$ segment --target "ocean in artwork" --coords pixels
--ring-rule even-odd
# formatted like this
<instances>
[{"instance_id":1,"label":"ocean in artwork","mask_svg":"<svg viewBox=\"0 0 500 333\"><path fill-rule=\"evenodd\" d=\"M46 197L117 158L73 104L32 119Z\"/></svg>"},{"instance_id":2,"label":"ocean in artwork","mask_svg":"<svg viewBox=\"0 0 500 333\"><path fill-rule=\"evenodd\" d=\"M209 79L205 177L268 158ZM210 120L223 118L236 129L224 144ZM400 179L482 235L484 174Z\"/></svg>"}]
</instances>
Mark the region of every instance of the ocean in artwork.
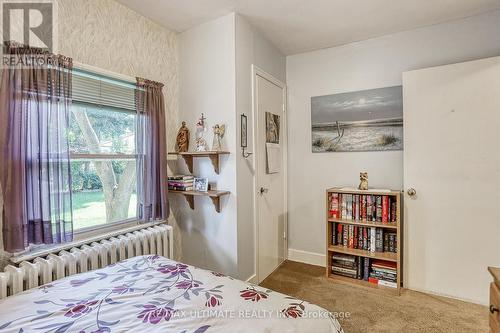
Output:
<instances>
[{"instance_id":1,"label":"ocean in artwork","mask_svg":"<svg viewBox=\"0 0 500 333\"><path fill-rule=\"evenodd\" d=\"M311 102L312 122L312 152L342 152L403 150L403 119L402 88L398 86L330 95L325 96L313 97Z\"/></svg>"}]
</instances>

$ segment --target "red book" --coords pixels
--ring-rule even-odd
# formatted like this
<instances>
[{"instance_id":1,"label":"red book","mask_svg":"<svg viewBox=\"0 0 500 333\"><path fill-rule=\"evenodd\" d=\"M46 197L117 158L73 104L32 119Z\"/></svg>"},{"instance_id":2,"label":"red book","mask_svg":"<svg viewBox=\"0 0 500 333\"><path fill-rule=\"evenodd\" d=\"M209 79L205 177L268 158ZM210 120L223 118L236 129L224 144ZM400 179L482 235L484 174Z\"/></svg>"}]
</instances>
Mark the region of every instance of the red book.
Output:
<instances>
[{"instance_id":1,"label":"red book","mask_svg":"<svg viewBox=\"0 0 500 333\"><path fill-rule=\"evenodd\" d=\"M356 220L357 205L356 204L356 195L353 195L352 208L352 220Z\"/></svg>"},{"instance_id":2,"label":"red book","mask_svg":"<svg viewBox=\"0 0 500 333\"><path fill-rule=\"evenodd\" d=\"M391 215L391 222L396 222L397 218L397 203L395 199L391 201Z\"/></svg>"},{"instance_id":3,"label":"red book","mask_svg":"<svg viewBox=\"0 0 500 333\"><path fill-rule=\"evenodd\" d=\"M339 245L343 245L343 225L339 223L337 226L337 244Z\"/></svg>"},{"instance_id":4,"label":"red book","mask_svg":"<svg viewBox=\"0 0 500 333\"><path fill-rule=\"evenodd\" d=\"M360 202L360 218L362 221L366 221L366 197L365 195L361 195Z\"/></svg>"},{"instance_id":5,"label":"red book","mask_svg":"<svg viewBox=\"0 0 500 333\"><path fill-rule=\"evenodd\" d=\"M354 226L354 235L353 244L353 248L357 249L358 247L358 226Z\"/></svg>"},{"instance_id":6,"label":"red book","mask_svg":"<svg viewBox=\"0 0 500 333\"><path fill-rule=\"evenodd\" d=\"M378 279L370 277L369 277L368 281L371 283L378 285Z\"/></svg>"},{"instance_id":7,"label":"red book","mask_svg":"<svg viewBox=\"0 0 500 333\"><path fill-rule=\"evenodd\" d=\"M398 265L394 262L387 261L381 260L373 260L372 262L372 266L374 267L378 267L387 269L391 269L396 270L397 266Z\"/></svg>"},{"instance_id":8,"label":"red book","mask_svg":"<svg viewBox=\"0 0 500 333\"><path fill-rule=\"evenodd\" d=\"M340 218L339 207L339 194L337 193L333 193L331 194L330 203L330 216L333 218Z\"/></svg>"},{"instance_id":9,"label":"red book","mask_svg":"<svg viewBox=\"0 0 500 333\"><path fill-rule=\"evenodd\" d=\"M354 248L354 236L353 238L354 230L353 225L349 225L348 228L348 247L350 248Z\"/></svg>"},{"instance_id":10,"label":"red book","mask_svg":"<svg viewBox=\"0 0 500 333\"><path fill-rule=\"evenodd\" d=\"M389 197L387 196L383 196L382 199L382 221L383 223L387 223L388 222L389 208Z\"/></svg>"}]
</instances>

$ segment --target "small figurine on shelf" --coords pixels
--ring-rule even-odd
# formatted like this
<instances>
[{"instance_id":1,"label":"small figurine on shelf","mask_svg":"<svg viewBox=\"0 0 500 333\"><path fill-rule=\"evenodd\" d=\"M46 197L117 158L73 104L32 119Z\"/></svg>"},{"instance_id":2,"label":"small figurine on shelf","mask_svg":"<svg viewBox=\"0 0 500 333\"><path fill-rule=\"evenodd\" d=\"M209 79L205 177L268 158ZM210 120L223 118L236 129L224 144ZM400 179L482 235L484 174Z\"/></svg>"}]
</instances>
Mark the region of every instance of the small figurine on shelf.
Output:
<instances>
[{"instance_id":1,"label":"small figurine on shelf","mask_svg":"<svg viewBox=\"0 0 500 333\"><path fill-rule=\"evenodd\" d=\"M220 124L216 124L213 128L214 129L214 133L212 149L214 151L221 151L222 149L221 139L224 137L225 131L225 126L224 124L218 125Z\"/></svg>"},{"instance_id":2,"label":"small figurine on shelf","mask_svg":"<svg viewBox=\"0 0 500 333\"><path fill-rule=\"evenodd\" d=\"M176 147L178 152L188 152L189 148L189 135L190 137L188 126L187 128L186 123L184 120L178 132L176 140Z\"/></svg>"},{"instance_id":3,"label":"small figurine on shelf","mask_svg":"<svg viewBox=\"0 0 500 333\"><path fill-rule=\"evenodd\" d=\"M360 183L358 189L361 190L368 190L368 173L366 172L361 172L360 175Z\"/></svg>"},{"instance_id":4,"label":"small figurine on shelf","mask_svg":"<svg viewBox=\"0 0 500 333\"><path fill-rule=\"evenodd\" d=\"M206 120L203 113L202 113L196 124L196 151L200 152L208 150L208 146L206 141L203 137L204 133L206 130L205 120Z\"/></svg>"}]
</instances>

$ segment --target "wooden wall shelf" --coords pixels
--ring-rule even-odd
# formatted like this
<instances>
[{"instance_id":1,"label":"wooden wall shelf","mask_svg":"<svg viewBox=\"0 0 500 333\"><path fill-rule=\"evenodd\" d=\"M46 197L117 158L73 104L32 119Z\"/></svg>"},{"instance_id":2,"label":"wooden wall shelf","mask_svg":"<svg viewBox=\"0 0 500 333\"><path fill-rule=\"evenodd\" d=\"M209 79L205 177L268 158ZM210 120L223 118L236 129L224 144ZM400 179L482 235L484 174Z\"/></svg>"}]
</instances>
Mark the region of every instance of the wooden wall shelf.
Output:
<instances>
[{"instance_id":1,"label":"wooden wall shelf","mask_svg":"<svg viewBox=\"0 0 500 333\"><path fill-rule=\"evenodd\" d=\"M229 154L229 152L225 151L205 151L203 152L169 152L168 155L175 155L182 156L186 163L190 172L193 173L193 159L196 157L206 157L210 158L216 174L219 174L220 169L219 164L220 166L219 156Z\"/></svg>"},{"instance_id":2,"label":"wooden wall shelf","mask_svg":"<svg viewBox=\"0 0 500 333\"><path fill-rule=\"evenodd\" d=\"M190 191L183 191L169 190L169 193L175 193L184 195L185 198L189 205L191 209L194 209L194 196L205 196L210 197L214 205L216 211L220 214L221 208L220 203L220 199L222 196L230 194L230 191L210 190L206 192Z\"/></svg>"}]
</instances>

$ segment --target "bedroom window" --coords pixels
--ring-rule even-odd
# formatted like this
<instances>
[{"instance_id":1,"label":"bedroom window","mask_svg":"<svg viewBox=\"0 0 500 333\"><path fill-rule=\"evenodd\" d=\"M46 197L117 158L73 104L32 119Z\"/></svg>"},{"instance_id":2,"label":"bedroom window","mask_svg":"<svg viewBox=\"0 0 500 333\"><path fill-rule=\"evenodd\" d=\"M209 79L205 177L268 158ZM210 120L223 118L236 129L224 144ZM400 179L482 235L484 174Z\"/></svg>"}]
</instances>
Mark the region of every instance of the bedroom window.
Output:
<instances>
[{"instance_id":1,"label":"bedroom window","mask_svg":"<svg viewBox=\"0 0 500 333\"><path fill-rule=\"evenodd\" d=\"M84 71L74 70L72 78L72 100L69 135L73 204L73 224L74 230L80 230L110 223L126 222L137 218L136 145L136 124L135 85Z\"/></svg>"}]
</instances>

